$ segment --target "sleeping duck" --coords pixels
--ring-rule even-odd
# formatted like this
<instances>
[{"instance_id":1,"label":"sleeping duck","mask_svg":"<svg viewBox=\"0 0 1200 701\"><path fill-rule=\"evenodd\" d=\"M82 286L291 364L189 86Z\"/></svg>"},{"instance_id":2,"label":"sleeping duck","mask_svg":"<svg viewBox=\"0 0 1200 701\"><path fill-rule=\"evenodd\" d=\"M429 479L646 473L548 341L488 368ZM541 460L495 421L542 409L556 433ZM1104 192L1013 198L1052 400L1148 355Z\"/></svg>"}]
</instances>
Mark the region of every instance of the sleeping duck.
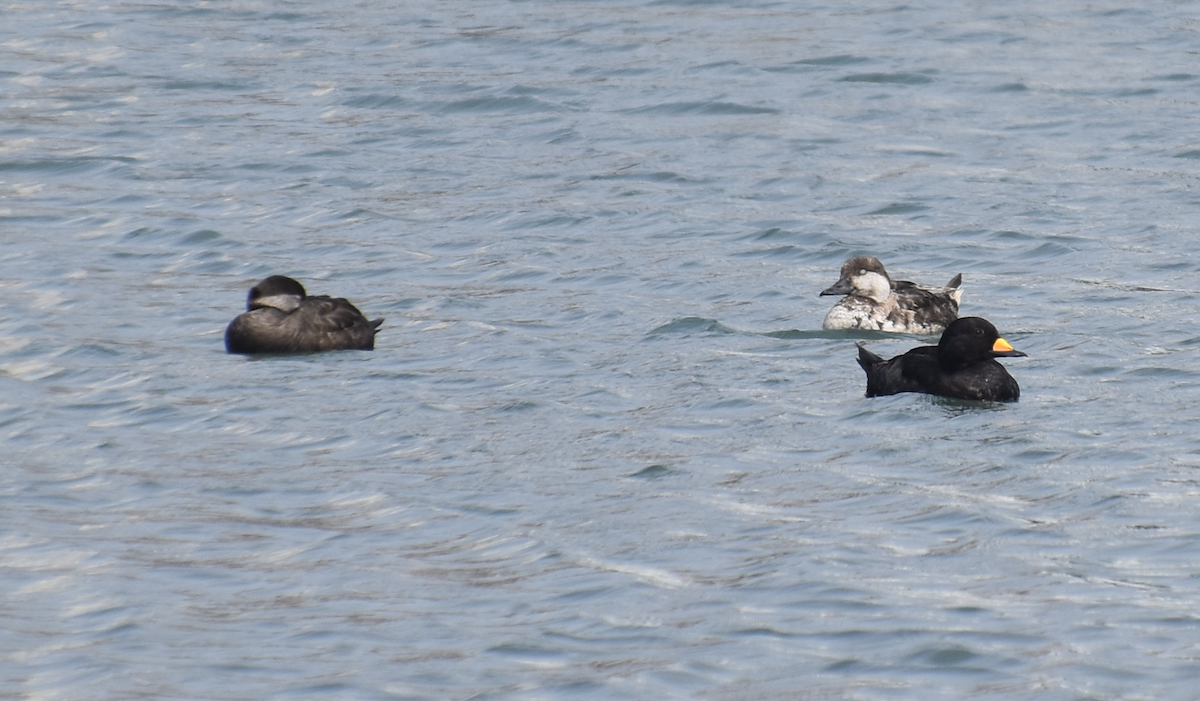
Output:
<instances>
[{"instance_id":1,"label":"sleeping duck","mask_svg":"<svg viewBox=\"0 0 1200 701\"><path fill-rule=\"evenodd\" d=\"M384 319L369 320L353 305L345 299L326 296L308 296L300 283L289 277L273 275L256 284L249 292L246 311L234 319L227 328L225 338L227 352L234 354L279 353L306 353L346 349L373 350L375 336Z\"/></svg>"}]
</instances>

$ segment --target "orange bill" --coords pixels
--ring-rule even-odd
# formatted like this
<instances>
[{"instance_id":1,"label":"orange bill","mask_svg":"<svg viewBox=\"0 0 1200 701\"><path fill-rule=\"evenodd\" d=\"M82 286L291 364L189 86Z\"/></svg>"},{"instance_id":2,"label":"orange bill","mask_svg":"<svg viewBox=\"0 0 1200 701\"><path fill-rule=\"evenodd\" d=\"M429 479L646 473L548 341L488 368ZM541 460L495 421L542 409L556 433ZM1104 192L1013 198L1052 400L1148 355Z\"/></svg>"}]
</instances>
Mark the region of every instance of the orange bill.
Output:
<instances>
[{"instance_id":1,"label":"orange bill","mask_svg":"<svg viewBox=\"0 0 1200 701\"><path fill-rule=\"evenodd\" d=\"M999 338L993 343L992 353L999 356L1020 357L1026 356L1026 354L1013 348L1010 343L1003 338Z\"/></svg>"}]
</instances>

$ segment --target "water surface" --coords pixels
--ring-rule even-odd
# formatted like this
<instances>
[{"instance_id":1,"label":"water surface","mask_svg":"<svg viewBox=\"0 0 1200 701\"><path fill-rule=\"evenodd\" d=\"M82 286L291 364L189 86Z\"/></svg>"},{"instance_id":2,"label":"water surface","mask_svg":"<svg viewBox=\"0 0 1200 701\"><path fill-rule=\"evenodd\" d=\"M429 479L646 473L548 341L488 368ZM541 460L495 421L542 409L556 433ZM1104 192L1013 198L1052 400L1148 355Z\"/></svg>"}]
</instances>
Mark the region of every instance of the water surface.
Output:
<instances>
[{"instance_id":1,"label":"water surface","mask_svg":"<svg viewBox=\"0 0 1200 701\"><path fill-rule=\"evenodd\" d=\"M1193 699L1200 652L1197 503L1200 460L1196 258L1200 5L881 3L806 5L760 2L548 3L483 1L470 3L17 3L4 7L0 72L0 437L5 455L0 490L0 697L109 699L963 699ZM895 276L936 285L964 273L963 313L987 317L1029 358L1004 361L1023 386L1019 404L979 405L911 395L866 399L853 343L890 357L929 339L821 332L826 288L849 255L876 254ZM285 273L386 319L376 351L252 359L225 355L221 335L258 278Z\"/></svg>"}]
</instances>

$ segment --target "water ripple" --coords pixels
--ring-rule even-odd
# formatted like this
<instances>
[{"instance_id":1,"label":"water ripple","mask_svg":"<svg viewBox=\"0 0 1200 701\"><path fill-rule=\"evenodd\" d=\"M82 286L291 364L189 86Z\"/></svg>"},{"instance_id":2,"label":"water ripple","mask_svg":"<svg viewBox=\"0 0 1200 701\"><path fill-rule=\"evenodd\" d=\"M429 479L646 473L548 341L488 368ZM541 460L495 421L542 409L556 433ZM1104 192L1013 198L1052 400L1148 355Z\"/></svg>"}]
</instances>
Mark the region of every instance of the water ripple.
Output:
<instances>
[{"instance_id":1,"label":"water ripple","mask_svg":"<svg viewBox=\"0 0 1200 701\"><path fill-rule=\"evenodd\" d=\"M2 696L90 698L795 698L1123 698L1190 699L1194 694L1194 505L1200 496L1194 275L1194 64L1185 5L1152 11L1071 3L984 13L949 3L832 7L688 0L642 4L310 4L303 7L26 4L9 8L0 116L0 289L0 432L6 459L0 490ZM988 317L1031 357L1006 363L1023 387L1020 403L995 405L908 395L865 399L856 341L893 355L933 339L819 328L831 300L819 296L848 256L871 253L916 281L965 273L963 312ZM376 351L251 359L225 355L221 336L255 280L279 272L387 318Z\"/></svg>"}]
</instances>

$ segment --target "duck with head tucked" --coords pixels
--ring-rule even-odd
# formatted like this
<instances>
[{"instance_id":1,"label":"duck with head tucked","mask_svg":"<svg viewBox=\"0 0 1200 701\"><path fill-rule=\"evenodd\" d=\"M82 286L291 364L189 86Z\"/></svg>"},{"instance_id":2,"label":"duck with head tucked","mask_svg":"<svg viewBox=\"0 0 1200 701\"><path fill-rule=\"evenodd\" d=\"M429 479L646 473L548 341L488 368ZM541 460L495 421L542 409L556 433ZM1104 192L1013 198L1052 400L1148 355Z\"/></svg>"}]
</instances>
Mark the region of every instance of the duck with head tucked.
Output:
<instances>
[{"instance_id":1,"label":"duck with head tucked","mask_svg":"<svg viewBox=\"0 0 1200 701\"><path fill-rule=\"evenodd\" d=\"M345 299L326 296L308 296L300 283L289 277L273 275L256 284L249 292L246 312L235 318L227 327L225 338L227 352L235 354L282 353L308 353L335 350L373 350L375 336L384 319L369 320L352 304Z\"/></svg>"},{"instance_id":2,"label":"duck with head tucked","mask_svg":"<svg viewBox=\"0 0 1200 701\"><path fill-rule=\"evenodd\" d=\"M826 315L822 327L827 330L846 330L855 329L928 335L939 333L958 317L958 309L961 296L961 274L956 275L942 288L923 287L907 281L892 280L879 260L871 256L859 256L847 260L842 266L839 281L819 294L845 296Z\"/></svg>"}]
</instances>

